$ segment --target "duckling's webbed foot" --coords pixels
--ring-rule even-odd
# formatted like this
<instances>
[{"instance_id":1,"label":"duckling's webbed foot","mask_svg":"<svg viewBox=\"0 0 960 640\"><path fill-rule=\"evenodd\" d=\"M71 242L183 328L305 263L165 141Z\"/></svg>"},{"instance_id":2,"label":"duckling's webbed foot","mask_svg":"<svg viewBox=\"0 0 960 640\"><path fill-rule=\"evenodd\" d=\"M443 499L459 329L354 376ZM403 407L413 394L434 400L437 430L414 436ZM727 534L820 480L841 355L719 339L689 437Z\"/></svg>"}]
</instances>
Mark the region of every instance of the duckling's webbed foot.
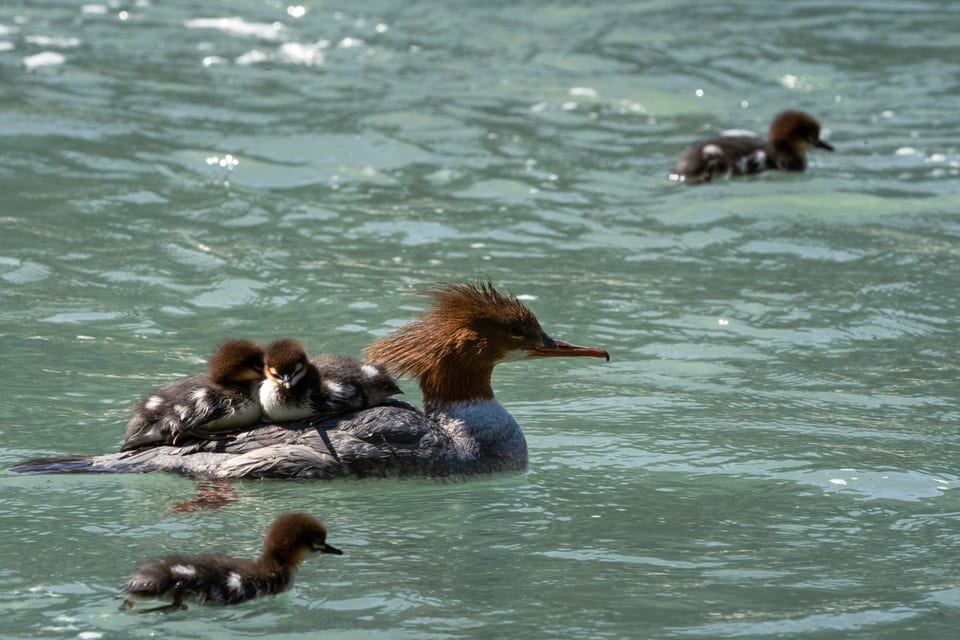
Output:
<instances>
[{"instance_id":1,"label":"duckling's webbed foot","mask_svg":"<svg viewBox=\"0 0 960 640\"><path fill-rule=\"evenodd\" d=\"M178 597L170 604L147 609L137 609L136 613L140 614L154 612L170 613L176 611L188 609L187 605L182 602L182 597ZM119 607L119 611L129 611L134 609L135 605L135 601L131 599L124 599Z\"/></svg>"}]
</instances>

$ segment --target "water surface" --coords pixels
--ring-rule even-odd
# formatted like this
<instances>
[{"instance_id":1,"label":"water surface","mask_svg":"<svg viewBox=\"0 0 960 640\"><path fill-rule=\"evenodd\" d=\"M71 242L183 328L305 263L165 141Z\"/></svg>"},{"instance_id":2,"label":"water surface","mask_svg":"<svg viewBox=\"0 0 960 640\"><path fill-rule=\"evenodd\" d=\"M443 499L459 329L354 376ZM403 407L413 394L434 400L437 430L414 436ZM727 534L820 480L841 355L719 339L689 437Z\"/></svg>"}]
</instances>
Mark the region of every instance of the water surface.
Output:
<instances>
[{"instance_id":1,"label":"water surface","mask_svg":"<svg viewBox=\"0 0 960 640\"><path fill-rule=\"evenodd\" d=\"M35 3L0 8L0 345L7 375L0 405L0 512L6 541L0 548L0 599L5 637L350 638L946 638L960 619L960 500L957 495L960 240L958 6L941 2L877 2L849 8L832 3L411 3L139 2L123 4ZM20 476L7 469L30 456L114 451L120 443L128 405L157 386L200 370L213 347L225 337L299 337L310 349L353 353L424 308L419 287L483 276L525 298L554 337L610 350L613 359L505 363L496 370L494 388L528 434L530 473L461 481L241 482L238 501L216 511L176 514L172 507L195 493L194 481L174 476ZM270 520L293 509L323 518L344 556L308 560L292 593L235 607L145 617L116 613L116 590L137 562L167 553L221 551L253 557ZM774 114L789 107L818 116L836 153L811 153L809 171L685 188L665 180L677 153L692 140L733 128L764 132Z\"/></svg>"}]
</instances>

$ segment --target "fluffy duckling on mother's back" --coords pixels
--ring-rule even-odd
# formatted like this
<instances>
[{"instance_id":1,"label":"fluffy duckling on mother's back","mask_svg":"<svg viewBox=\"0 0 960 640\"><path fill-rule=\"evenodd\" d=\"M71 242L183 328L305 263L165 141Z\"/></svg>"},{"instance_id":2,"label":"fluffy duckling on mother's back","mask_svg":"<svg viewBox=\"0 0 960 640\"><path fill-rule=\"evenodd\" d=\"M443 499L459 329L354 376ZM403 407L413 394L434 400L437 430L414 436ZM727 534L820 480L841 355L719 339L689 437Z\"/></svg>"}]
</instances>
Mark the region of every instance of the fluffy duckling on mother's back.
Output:
<instances>
[{"instance_id":1,"label":"fluffy duckling on mother's back","mask_svg":"<svg viewBox=\"0 0 960 640\"><path fill-rule=\"evenodd\" d=\"M264 359L265 379L261 386L259 396L263 412L269 419L280 422L305 420L317 416L327 417L379 405L389 397L402 392L394 379L382 366L363 362L346 355L321 355L310 359L305 349L296 339L284 338L273 342L266 347Z\"/></svg>"},{"instance_id":2,"label":"fluffy duckling on mother's back","mask_svg":"<svg viewBox=\"0 0 960 640\"><path fill-rule=\"evenodd\" d=\"M121 449L127 451L167 444L176 444L190 438L213 438L257 424L262 414L257 394L263 377L263 348L257 343L247 340L230 339L219 345L210 358L206 375L194 375L167 385L134 404Z\"/></svg>"}]
</instances>

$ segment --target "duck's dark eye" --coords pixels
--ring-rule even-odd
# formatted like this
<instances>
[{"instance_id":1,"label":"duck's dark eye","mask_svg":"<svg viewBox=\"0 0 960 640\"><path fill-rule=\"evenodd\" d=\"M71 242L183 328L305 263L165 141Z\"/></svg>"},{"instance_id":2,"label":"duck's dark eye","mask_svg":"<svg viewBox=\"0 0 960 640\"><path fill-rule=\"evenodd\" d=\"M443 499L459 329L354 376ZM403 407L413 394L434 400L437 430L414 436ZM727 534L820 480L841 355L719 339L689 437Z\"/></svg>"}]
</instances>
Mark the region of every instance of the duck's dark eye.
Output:
<instances>
[{"instance_id":1,"label":"duck's dark eye","mask_svg":"<svg viewBox=\"0 0 960 640\"><path fill-rule=\"evenodd\" d=\"M524 333L523 329L519 323L514 323L510 325L509 330L510 335L517 338L523 337Z\"/></svg>"}]
</instances>

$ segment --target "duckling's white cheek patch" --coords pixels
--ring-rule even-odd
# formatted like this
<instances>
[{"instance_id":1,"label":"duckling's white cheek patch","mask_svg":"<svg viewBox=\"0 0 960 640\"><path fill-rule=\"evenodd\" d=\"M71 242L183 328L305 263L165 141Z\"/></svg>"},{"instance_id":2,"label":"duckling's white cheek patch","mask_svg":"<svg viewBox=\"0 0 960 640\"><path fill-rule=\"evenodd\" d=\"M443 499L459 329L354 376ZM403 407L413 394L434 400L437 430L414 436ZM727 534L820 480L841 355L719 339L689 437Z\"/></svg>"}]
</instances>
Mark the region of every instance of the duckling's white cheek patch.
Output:
<instances>
[{"instance_id":1,"label":"duckling's white cheek patch","mask_svg":"<svg viewBox=\"0 0 960 640\"><path fill-rule=\"evenodd\" d=\"M377 377L380 373L378 369L374 366L367 364L361 365L361 373L365 378L370 379Z\"/></svg>"},{"instance_id":2,"label":"duckling's white cheek patch","mask_svg":"<svg viewBox=\"0 0 960 640\"><path fill-rule=\"evenodd\" d=\"M243 588L241 576L235 572L230 572L226 581L227 588L235 592L239 593L243 593Z\"/></svg>"},{"instance_id":3,"label":"duckling's white cheek patch","mask_svg":"<svg viewBox=\"0 0 960 640\"><path fill-rule=\"evenodd\" d=\"M161 396L153 395L147 401L144 406L145 409L150 410L155 410L164 404L164 400Z\"/></svg>"},{"instance_id":4,"label":"duckling's white cheek patch","mask_svg":"<svg viewBox=\"0 0 960 640\"><path fill-rule=\"evenodd\" d=\"M190 565L184 565L178 564L172 566L170 570L173 575L184 577L192 577L196 575L196 568Z\"/></svg>"}]
</instances>

